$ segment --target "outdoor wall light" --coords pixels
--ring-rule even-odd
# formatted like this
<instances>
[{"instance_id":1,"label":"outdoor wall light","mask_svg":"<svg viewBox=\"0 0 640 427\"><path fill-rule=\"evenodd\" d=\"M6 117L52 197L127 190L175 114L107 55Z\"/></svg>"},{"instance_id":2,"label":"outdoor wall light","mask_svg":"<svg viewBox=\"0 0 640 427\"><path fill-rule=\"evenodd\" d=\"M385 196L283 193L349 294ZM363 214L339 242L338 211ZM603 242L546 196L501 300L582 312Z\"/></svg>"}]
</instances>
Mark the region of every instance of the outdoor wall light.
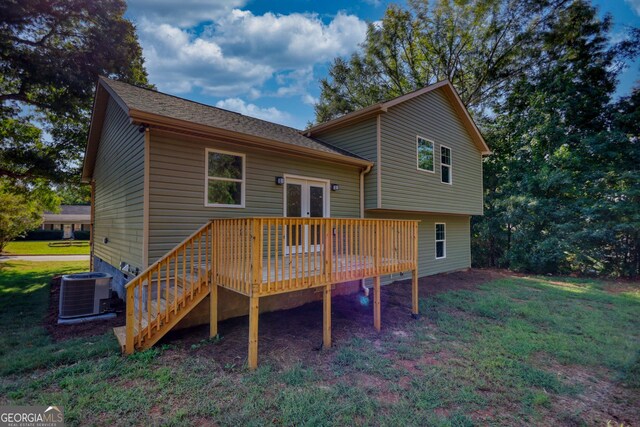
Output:
<instances>
[{"instance_id":1,"label":"outdoor wall light","mask_svg":"<svg viewBox=\"0 0 640 427\"><path fill-rule=\"evenodd\" d=\"M285 180L284 181L284 177L275 177L275 184L278 185L283 185Z\"/></svg>"},{"instance_id":2,"label":"outdoor wall light","mask_svg":"<svg viewBox=\"0 0 640 427\"><path fill-rule=\"evenodd\" d=\"M339 189L339 185L337 184L331 184L331 191L338 191Z\"/></svg>"}]
</instances>

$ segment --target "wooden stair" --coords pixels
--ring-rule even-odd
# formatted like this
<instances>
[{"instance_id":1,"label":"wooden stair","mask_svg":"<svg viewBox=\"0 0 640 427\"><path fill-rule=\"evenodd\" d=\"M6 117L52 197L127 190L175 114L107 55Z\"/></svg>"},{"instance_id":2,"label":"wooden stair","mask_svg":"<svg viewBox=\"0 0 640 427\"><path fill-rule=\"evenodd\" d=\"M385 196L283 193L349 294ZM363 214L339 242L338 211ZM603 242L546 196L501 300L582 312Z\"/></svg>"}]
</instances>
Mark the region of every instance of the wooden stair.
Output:
<instances>
[{"instance_id":1,"label":"wooden stair","mask_svg":"<svg viewBox=\"0 0 640 427\"><path fill-rule=\"evenodd\" d=\"M172 329L210 293L211 271L211 260L212 228L209 222L131 281L126 286L126 326L114 328L114 333L123 352L129 354L136 351L150 348Z\"/></svg>"}]
</instances>

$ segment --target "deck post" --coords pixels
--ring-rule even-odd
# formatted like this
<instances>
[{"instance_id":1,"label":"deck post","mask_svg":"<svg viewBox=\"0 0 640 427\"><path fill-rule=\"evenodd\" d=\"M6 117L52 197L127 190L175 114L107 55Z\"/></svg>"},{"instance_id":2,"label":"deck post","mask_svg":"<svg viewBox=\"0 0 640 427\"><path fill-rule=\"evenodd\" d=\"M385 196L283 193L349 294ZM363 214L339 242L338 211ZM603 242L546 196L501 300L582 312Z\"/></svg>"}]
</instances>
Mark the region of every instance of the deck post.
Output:
<instances>
[{"instance_id":1,"label":"deck post","mask_svg":"<svg viewBox=\"0 0 640 427\"><path fill-rule=\"evenodd\" d=\"M249 337L248 360L248 369L253 370L257 369L258 359L258 329L259 307L259 297L255 296L252 296L248 299L250 300L249 315Z\"/></svg>"},{"instance_id":2,"label":"deck post","mask_svg":"<svg viewBox=\"0 0 640 427\"><path fill-rule=\"evenodd\" d=\"M125 354L133 354L134 350L134 323L135 303L134 288L129 289L125 289L126 293L126 314L125 345ZM140 305L141 301L138 302Z\"/></svg>"},{"instance_id":3,"label":"deck post","mask_svg":"<svg viewBox=\"0 0 640 427\"><path fill-rule=\"evenodd\" d=\"M418 281L419 277L418 268L418 243L419 233L418 224L414 222L413 229L414 244L413 253L413 260L414 268L412 271L412 313L415 318L419 315L419 294Z\"/></svg>"},{"instance_id":4,"label":"deck post","mask_svg":"<svg viewBox=\"0 0 640 427\"><path fill-rule=\"evenodd\" d=\"M216 337L218 334L218 287L212 273L212 277L210 287L210 337Z\"/></svg>"},{"instance_id":5,"label":"deck post","mask_svg":"<svg viewBox=\"0 0 640 427\"><path fill-rule=\"evenodd\" d=\"M419 314L419 310L418 305L419 307L418 278L418 270L416 270L418 269L412 270L412 313L413 315L417 315Z\"/></svg>"},{"instance_id":6,"label":"deck post","mask_svg":"<svg viewBox=\"0 0 640 427\"><path fill-rule=\"evenodd\" d=\"M323 345L324 349L329 349L331 346L331 283L328 283L325 287L323 291Z\"/></svg>"},{"instance_id":7,"label":"deck post","mask_svg":"<svg viewBox=\"0 0 640 427\"><path fill-rule=\"evenodd\" d=\"M381 297L380 276L374 276L374 293L373 298L374 296L373 310L374 324L375 330L379 332L381 329Z\"/></svg>"},{"instance_id":8,"label":"deck post","mask_svg":"<svg viewBox=\"0 0 640 427\"><path fill-rule=\"evenodd\" d=\"M218 336L218 289L217 278L216 251L221 249L216 247L216 226L212 222L211 233L210 260L211 264L210 289L210 337L212 338Z\"/></svg>"}]
</instances>

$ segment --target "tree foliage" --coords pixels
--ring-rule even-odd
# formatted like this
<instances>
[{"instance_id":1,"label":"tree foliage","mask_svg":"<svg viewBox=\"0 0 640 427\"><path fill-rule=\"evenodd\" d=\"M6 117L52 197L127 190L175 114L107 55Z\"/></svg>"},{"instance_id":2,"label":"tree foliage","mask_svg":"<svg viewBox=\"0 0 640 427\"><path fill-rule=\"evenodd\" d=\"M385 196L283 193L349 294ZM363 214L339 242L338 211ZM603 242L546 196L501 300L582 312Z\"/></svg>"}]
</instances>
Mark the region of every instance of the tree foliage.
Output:
<instances>
[{"instance_id":1,"label":"tree foliage","mask_svg":"<svg viewBox=\"0 0 640 427\"><path fill-rule=\"evenodd\" d=\"M631 29L627 39L614 45L610 38L611 17L600 18L595 8L585 0L559 1L489 0L478 2L443 0L410 2L408 9L391 6L380 25L371 25L363 49L347 60L335 59L327 79L321 81L321 97L315 111L318 123L446 78L450 80L474 115L493 153L484 162L485 214L472 221L472 247L474 264L542 273L573 272L636 276L640 273L640 87L628 96L612 100L625 59L636 58L640 47L640 29Z\"/></svg>"},{"instance_id":2,"label":"tree foliage","mask_svg":"<svg viewBox=\"0 0 640 427\"><path fill-rule=\"evenodd\" d=\"M43 211L42 206L22 194L18 194L8 189L6 183L0 183L0 252L3 251L7 243L35 228L41 224Z\"/></svg>"},{"instance_id":3,"label":"tree foliage","mask_svg":"<svg viewBox=\"0 0 640 427\"><path fill-rule=\"evenodd\" d=\"M123 17L126 5L122 0L7 0L0 3L0 133L2 150L0 154L0 175L10 180L14 186L28 188L35 179L58 183L77 181L78 171L86 140L95 84L99 74L133 83L147 85L147 79L141 52L132 23Z\"/></svg>"},{"instance_id":4,"label":"tree foliage","mask_svg":"<svg viewBox=\"0 0 640 427\"><path fill-rule=\"evenodd\" d=\"M321 96L316 108L316 121L320 123L344 114L415 90L445 79L451 80L466 106L479 111L501 96L507 83L522 74L534 64L529 52L536 34L555 14L567 7L568 0L488 0L476 2L445 0L434 2L427 0L412 0L408 9L390 5L380 23L371 23L361 52L356 52L347 60L336 58L329 70L328 77L321 81Z\"/></svg>"},{"instance_id":5,"label":"tree foliage","mask_svg":"<svg viewBox=\"0 0 640 427\"><path fill-rule=\"evenodd\" d=\"M551 273L572 271L632 276L640 274L640 201L638 197L640 184L640 128L637 121L640 94L637 88L631 96L612 102L621 58L636 54L633 42L611 47L607 36L611 24L609 19L598 19L595 8L584 2L577 1L554 18L540 35L542 42L536 54L542 65L533 68L510 86L505 102L499 105L493 118L484 122L487 140L495 153L485 160L485 217L474 220L474 258L477 265L503 266L518 270Z\"/></svg>"}]
</instances>

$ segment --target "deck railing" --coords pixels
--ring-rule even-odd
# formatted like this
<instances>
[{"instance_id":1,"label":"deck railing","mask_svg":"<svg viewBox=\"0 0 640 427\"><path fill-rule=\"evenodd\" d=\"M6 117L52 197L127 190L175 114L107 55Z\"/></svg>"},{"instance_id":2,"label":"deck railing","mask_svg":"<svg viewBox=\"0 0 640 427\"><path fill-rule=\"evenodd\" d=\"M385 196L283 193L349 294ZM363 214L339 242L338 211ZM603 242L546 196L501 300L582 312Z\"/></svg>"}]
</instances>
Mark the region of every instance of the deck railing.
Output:
<instances>
[{"instance_id":1,"label":"deck railing","mask_svg":"<svg viewBox=\"0 0 640 427\"><path fill-rule=\"evenodd\" d=\"M249 296L264 296L353 280L412 270L417 267L417 221L374 219L294 218L244 218L212 220L214 246L213 269L218 285Z\"/></svg>"},{"instance_id":2,"label":"deck railing","mask_svg":"<svg viewBox=\"0 0 640 427\"><path fill-rule=\"evenodd\" d=\"M194 233L132 280L126 284L126 350L129 354L145 340L152 340L159 334L160 330L170 328L179 319L187 306L198 302L209 290L212 250L212 224L210 221Z\"/></svg>"},{"instance_id":3,"label":"deck railing","mask_svg":"<svg viewBox=\"0 0 640 427\"><path fill-rule=\"evenodd\" d=\"M126 285L126 304L125 351L130 354L137 348L148 348L156 342L206 296L210 295L211 335L217 335L217 287L223 287L250 297L251 332L249 365L255 367L257 360L257 328L258 298L265 296L324 286L325 317L330 319L330 284L374 277L374 323L380 328L380 276L410 270L417 276L417 261L418 221L375 219L285 218L264 218L221 219L211 220ZM412 311L417 314L417 282L414 277ZM330 328L325 320L325 346L330 342Z\"/></svg>"}]
</instances>

